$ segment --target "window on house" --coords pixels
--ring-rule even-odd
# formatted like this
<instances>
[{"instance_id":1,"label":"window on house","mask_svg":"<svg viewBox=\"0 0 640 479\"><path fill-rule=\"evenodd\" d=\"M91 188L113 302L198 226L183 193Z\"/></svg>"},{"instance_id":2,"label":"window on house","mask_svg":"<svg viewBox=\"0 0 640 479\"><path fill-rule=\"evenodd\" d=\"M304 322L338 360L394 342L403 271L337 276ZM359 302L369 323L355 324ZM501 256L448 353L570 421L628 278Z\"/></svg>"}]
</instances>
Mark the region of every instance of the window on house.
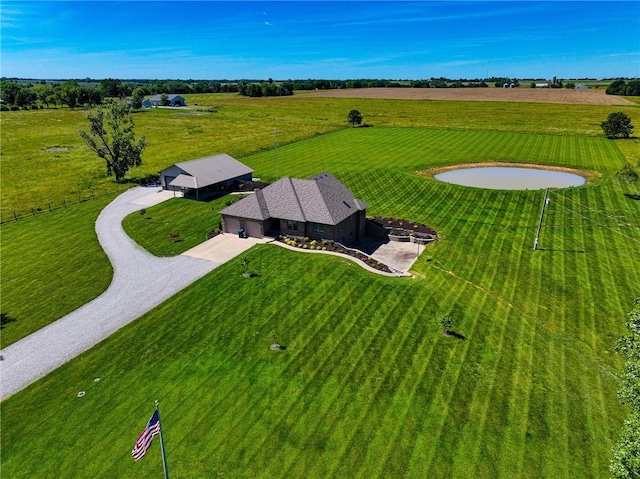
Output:
<instances>
[{"instance_id":1,"label":"window on house","mask_svg":"<svg viewBox=\"0 0 640 479\"><path fill-rule=\"evenodd\" d=\"M314 223L313 228L314 233L317 234L324 234L325 232L325 225L323 224Z\"/></svg>"},{"instance_id":2,"label":"window on house","mask_svg":"<svg viewBox=\"0 0 640 479\"><path fill-rule=\"evenodd\" d=\"M290 220L287 220L287 229L291 231L298 231L298 222Z\"/></svg>"}]
</instances>

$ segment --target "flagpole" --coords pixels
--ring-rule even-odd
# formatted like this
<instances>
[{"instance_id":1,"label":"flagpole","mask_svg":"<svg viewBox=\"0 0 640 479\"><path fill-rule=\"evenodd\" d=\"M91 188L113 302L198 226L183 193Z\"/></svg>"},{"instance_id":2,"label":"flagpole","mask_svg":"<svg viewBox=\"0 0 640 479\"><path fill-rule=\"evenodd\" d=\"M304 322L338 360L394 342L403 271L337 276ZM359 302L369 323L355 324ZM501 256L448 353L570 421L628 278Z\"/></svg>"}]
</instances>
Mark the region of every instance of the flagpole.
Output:
<instances>
[{"instance_id":1,"label":"flagpole","mask_svg":"<svg viewBox=\"0 0 640 479\"><path fill-rule=\"evenodd\" d=\"M160 417L159 404L156 399L155 404L156 411L158 415L158 421L160 428L160 436L161 448L163 463L164 473L165 479L169 479L169 475L164 441Z\"/></svg>"}]
</instances>

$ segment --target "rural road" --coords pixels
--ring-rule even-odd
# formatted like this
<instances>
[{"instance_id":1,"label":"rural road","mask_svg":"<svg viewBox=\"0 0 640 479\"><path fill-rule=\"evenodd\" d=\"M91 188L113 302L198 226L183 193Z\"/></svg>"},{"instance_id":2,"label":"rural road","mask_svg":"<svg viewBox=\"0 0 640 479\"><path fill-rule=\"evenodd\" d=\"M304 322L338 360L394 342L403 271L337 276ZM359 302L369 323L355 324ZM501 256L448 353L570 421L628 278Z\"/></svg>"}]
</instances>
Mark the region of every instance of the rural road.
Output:
<instances>
[{"instance_id":1,"label":"rural road","mask_svg":"<svg viewBox=\"0 0 640 479\"><path fill-rule=\"evenodd\" d=\"M155 257L136 244L125 232L121 224L124 217L131 213L165 200L173 196L167 192L158 192L157 188L136 187L120 195L103 210L96 221L96 230L99 241L112 263L114 272L112 282L106 291L97 298L58 320L0 351L0 400L4 400L95 345L217 267L228 257L218 262L184 255L168 258Z\"/></svg>"}]
</instances>

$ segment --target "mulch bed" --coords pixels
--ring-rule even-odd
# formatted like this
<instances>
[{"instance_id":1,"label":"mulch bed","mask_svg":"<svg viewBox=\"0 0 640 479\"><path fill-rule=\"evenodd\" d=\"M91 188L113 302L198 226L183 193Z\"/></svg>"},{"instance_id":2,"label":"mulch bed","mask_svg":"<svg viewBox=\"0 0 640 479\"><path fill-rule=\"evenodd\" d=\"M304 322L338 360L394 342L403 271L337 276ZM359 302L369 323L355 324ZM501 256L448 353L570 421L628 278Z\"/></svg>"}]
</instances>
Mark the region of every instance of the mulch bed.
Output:
<instances>
[{"instance_id":1,"label":"mulch bed","mask_svg":"<svg viewBox=\"0 0 640 479\"><path fill-rule=\"evenodd\" d=\"M368 218L379 226L384 228L391 234L407 235L412 234L417 237L422 238L428 238L430 237L437 238L438 234L434 229L424 224L400 218L382 216L373 216Z\"/></svg>"},{"instance_id":2,"label":"mulch bed","mask_svg":"<svg viewBox=\"0 0 640 479\"><path fill-rule=\"evenodd\" d=\"M395 272L388 266L357 250L352 249L330 240L312 240L307 237L303 237L285 236L281 235L276 239L291 246L307 250L329 251L346 255L356 258L372 268L381 271L389 273Z\"/></svg>"}]
</instances>

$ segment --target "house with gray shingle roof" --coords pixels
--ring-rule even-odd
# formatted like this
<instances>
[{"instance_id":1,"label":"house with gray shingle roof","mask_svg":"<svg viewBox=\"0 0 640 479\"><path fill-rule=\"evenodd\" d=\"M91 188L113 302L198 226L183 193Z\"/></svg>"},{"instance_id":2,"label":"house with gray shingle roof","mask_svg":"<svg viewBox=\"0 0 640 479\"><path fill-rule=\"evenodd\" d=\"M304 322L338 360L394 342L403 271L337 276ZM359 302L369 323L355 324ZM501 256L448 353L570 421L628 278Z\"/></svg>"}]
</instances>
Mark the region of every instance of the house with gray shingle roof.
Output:
<instances>
[{"instance_id":1,"label":"house with gray shingle roof","mask_svg":"<svg viewBox=\"0 0 640 479\"><path fill-rule=\"evenodd\" d=\"M235 233L242 228L248 236L257 237L280 234L338 241L342 243L357 243L364 235L367 203L354 197L352 192L332 175L325 172L306 179L300 179L285 177L262 189L258 189L251 195L240 200L221 211L224 231L228 233Z\"/></svg>"},{"instance_id":2,"label":"house with gray shingle roof","mask_svg":"<svg viewBox=\"0 0 640 479\"><path fill-rule=\"evenodd\" d=\"M182 192L184 196L199 199L219 193L225 193L242 181L251 181L253 170L227 154L220 154L190 161L177 163L159 172L162 188L164 189Z\"/></svg>"}]
</instances>

